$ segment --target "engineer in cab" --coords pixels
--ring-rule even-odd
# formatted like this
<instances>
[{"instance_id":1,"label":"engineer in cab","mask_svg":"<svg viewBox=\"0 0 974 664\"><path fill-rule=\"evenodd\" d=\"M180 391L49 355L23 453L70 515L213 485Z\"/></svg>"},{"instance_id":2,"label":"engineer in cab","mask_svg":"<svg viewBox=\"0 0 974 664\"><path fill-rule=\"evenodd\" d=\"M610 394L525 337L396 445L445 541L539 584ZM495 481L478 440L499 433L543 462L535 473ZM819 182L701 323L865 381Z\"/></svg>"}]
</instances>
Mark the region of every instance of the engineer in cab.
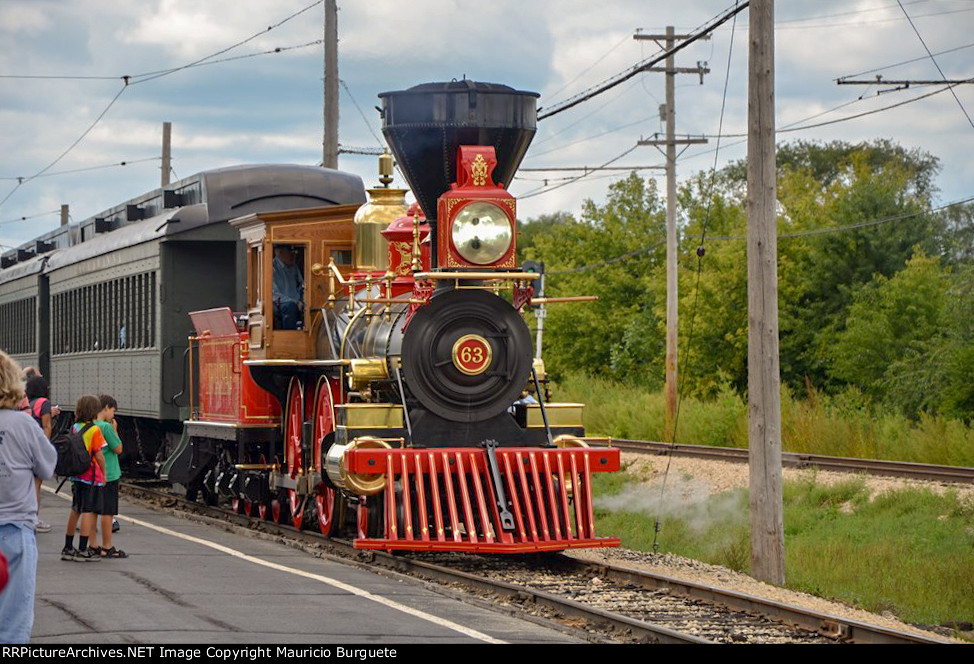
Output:
<instances>
[{"instance_id":1,"label":"engineer in cab","mask_svg":"<svg viewBox=\"0 0 974 664\"><path fill-rule=\"evenodd\" d=\"M274 251L272 289L273 287L274 319L275 329L284 330L291 330L300 329L303 317L303 301L304 281L301 269L297 263L295 254L290 245L276 245Z\"/></svg>"}]
</instances>

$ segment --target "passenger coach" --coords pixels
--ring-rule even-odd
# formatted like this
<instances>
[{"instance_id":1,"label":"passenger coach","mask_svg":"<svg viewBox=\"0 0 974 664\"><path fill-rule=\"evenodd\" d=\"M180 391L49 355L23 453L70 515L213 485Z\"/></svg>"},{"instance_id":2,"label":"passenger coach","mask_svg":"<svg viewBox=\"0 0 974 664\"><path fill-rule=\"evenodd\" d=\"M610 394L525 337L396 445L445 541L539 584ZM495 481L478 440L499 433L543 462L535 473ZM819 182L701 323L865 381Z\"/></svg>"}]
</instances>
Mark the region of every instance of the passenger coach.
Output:
<instances>
[{"instance_id":1,"label":"passenger coach","mask_svg":"<svg viewBox=\"0 0 974 664\"><path fill-rule=\"evenodd\" d=\"M24 366L38 366L51 383L51 401L70 412L78 396L88 393L108 393L117 396L126 436L126 463L151 467L160 453L159 443L176 444L188 412L186 350L190 326L188 312L233 303L237 312L246 309L246 246L228 219L275 210L364 203L366 198L360 177L307 165L251 165L206 171L135 198L76 224L66 225L3 255L0 273L0 346Z\"/></svg>"}]
</instances>

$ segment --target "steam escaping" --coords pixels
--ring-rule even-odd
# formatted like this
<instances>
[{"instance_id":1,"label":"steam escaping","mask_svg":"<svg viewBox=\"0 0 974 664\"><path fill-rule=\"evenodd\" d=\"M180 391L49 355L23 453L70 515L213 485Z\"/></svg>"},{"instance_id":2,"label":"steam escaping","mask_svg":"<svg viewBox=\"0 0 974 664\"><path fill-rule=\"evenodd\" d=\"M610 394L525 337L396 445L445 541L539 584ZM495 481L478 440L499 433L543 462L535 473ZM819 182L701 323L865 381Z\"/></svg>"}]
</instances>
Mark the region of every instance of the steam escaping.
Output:
<instances>
[{"instance_id":1,"label":"steam escaping","mask_svg":"<svg viewBox=\"0 0 974 664\"><path fill-rule=\"evenodd\" d=\"M687 528L697 533L705 532L718 524L727 527L747 524L749 519L746 489L734 489L712 496L710 484L705 480L693 478L668 478L665 484L658 480L646 483L630 484L619 493L611 496L597 496L594 501L595 507L612 512L638 513L660 520L675 519L684 523Z\"/></svg>"}]
</instances>

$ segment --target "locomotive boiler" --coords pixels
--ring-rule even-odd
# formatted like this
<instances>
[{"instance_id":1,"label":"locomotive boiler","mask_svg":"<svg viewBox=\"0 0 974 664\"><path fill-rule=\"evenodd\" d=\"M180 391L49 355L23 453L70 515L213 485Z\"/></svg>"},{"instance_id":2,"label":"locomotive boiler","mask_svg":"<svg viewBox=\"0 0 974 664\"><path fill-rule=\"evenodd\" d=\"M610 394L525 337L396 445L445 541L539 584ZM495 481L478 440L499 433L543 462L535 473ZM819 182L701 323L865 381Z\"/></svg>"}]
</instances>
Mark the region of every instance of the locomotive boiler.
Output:
<instances>
[{"instance_id":1,"label":"locomotive boiler","mask_svg":"<svg viewBox=\"0 0 974 664\"><path fill-rule=\"evenodd\" d=\"M392 550L438 550L512 553L619 545L616 538L595 536L591 474L619 469L619 451L584 436L580 404L553 403L547 397L543 364L533 358L531 338L520 311L532 301L532 275L519 268L516 258L516 199L506 190L535 133L537 93L465 80L430 84L381 94L384 136L419 204L406 210L403 190L389 189L392 157L384 157L383 187L369 189L370 203L254 214L230 221L247 245L247 312L235 317L228 307L191 313L196 332L191 342L197 389L183 444L166 469L170 480L187 486L187 494L211 501L227 500L238 510L301 527L314 523L326 536L352 531L356 547Z\"/></svg>"}]
</instances>

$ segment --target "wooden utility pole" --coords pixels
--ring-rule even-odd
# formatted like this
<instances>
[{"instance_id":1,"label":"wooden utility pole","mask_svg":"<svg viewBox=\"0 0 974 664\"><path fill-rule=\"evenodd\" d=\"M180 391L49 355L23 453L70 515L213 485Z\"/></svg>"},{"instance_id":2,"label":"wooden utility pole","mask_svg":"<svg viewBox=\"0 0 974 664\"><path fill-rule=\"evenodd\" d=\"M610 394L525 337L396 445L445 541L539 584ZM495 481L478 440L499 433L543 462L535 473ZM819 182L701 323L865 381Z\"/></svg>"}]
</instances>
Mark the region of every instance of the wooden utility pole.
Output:
<instances>
[{"instance_id":1,"label":"wooden utility pole","mask_svg":"<svg viewBox=\"0 0 974 664\"><path fill-rule=\"evenodd\" d=\"M325 17L324 26L324 118L323 154L322 167L337 169L338 163L339 84L338 63L337 0L326 0L324 4Z\"/></svg>"},{"instance_id":2,"label":"wooden utility pole","mask_svg":"<svg viewBox=\"0 0 974 664\"><path fill-rule=\"evenodd\" d=\"M774 46L774 0L751 0L749 23L747 238L748 296L748 391L751 547L751 573L755 578L778 585L785 583L782 490L780 381L777 290L776 189Z\"/></svg>"},{"instance_id":3,"label":"wooden utility pole","mask_svg":"<svg viewBox=\"0 0 974 664\"><path fill-rule=\"evenodd\" d=\"M675 78L677 73L698 73L702 84L704 74L710 71L699 63L696 68L675 68L674 57L671 53L665 60L665 67L648 70L666 73L666 102L661 111L665 112L666 124L666 139L640 140L639 145L665 146L667 187L666 234L667 291L666 313L665 404L664 438L668 441L675 441L675 423L677 403L678 352L678 236L676 218L676 145L702 144L708 141L702 138L675 139ZM688 39L693 35L676 35L673 26L667 26L665 35L633 35L636 40L652 39L668 52L672 51L678 39L683 40Z\"/></svg>"},{"instance_id":4,"label":"wooden utility pole","mask_svg":"<svg viewBox=\"0 0 974 664\"><path fill-rule=\"evenodd\" d=\"M163 122L162 147L161 182L161 186L164 187L170 184L171 164L171 122Z\"/></svg>"}]
</instances>

